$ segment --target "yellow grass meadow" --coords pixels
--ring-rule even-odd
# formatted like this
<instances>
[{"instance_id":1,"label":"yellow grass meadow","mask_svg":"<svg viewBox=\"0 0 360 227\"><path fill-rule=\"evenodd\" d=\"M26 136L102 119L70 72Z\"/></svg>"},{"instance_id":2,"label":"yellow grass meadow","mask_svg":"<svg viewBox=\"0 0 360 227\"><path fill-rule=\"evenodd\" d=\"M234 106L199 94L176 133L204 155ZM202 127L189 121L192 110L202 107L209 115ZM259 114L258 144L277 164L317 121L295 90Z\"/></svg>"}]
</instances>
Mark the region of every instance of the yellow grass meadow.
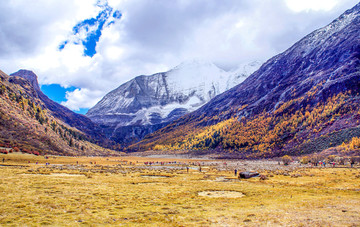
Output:
<instances>
[{"instance_id":1,"label":"yellow grass meadow","mask_svg":"<svg viewBox=\"0 0 360 227\"><path fill-rule=\"evenodd\" d=\"M267 168L267 161L259 162L244 162L240 165L235 161L193 160L189 159L136 157L62 157L51 156L48 158L25 154L14 153L0 156L0 226L36 226L40 225L63 226L110 226L114 225L127 226L301 226L360 226L360 169L344 167L332 168L312 168L298 165L285 167L281 165ZM234 167L240 171L256 169L268 179L262 180L258 177L245 180L240 180L234 176ZM150 167L149 162L153 162Z\"/></svg>"}]
</instances>

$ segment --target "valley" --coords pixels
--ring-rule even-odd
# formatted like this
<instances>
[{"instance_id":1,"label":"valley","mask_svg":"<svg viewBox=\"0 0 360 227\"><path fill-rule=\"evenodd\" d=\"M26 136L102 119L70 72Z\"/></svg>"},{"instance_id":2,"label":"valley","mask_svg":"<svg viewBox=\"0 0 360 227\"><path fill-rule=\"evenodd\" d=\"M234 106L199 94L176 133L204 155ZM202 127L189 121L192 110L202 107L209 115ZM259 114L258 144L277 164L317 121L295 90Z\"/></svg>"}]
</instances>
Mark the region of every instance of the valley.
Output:
<instances>
[{"instance_id":1,"label":"valley","mask_svg":"<svg viewBox=\"0 0 360 227\"><path fill-rule=\"evenodd\" d=\"M360 204L359 189L360 169L358 165L351 169L349 164L323 167L315 167L294 162L287 166L275 161L247 161L196 159L170 157L160 158L124 156L116 157L85 157L39 156L17 153L5 155L0 154L0 162L4 157L6 162L0 163L0 194L1 198L0 225L32 225L36 223L40 225L114 225L137 226L149 225L164 226L201 226L205 225L246 226L272 225L311 226L356 226L360 221ZM239 179L233 175L235 167L240 171L256 170L266 177L263 181L259 177L248 179ZM200 163L202 170L198 172ZM190 167L188 173L185 167Z\"/></svg>"}]
</instances>

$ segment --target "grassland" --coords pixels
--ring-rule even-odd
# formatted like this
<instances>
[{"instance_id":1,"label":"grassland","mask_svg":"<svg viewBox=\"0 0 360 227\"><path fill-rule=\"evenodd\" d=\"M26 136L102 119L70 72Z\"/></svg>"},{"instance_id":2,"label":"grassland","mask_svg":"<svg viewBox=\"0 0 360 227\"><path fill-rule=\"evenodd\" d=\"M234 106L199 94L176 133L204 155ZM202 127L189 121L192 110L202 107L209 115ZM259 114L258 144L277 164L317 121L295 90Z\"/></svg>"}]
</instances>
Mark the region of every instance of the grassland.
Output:
<instances>
[{"instance_id":1,"label":"grassland","mask_svg":"<svg viewBox=\"0 0 360 227\"><path fill-rule=\"evenodd\" d=\"M294 164L286 167L272 163L224 161L175 159L136 157L63 157L49 156L48 160L42 156L15 153L0 156L0 226L35 226L40 225L63 226L101 225L148 226L316 226L360 226L360 168L316 168L302 167ZM241 170L255 169L267 176L267 181L256 178L241 181L234 176L233 168ZM154 162L151 166L143 163ZM199 163L202 169L199 173ZM189 173L185 167L189 166Z\"/></svg>"}]
</instances>

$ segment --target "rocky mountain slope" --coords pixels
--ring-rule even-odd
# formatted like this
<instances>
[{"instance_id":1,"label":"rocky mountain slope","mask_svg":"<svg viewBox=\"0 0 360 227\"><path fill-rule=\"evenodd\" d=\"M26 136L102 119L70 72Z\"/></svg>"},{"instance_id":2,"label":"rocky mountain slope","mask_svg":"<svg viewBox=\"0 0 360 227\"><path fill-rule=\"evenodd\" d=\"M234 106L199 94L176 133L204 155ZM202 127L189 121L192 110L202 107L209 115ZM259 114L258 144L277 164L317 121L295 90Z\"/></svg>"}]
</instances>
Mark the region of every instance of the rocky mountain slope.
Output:
<instances>
[{"instance_id":1,"label":"rocky mountain slope","mask_svg":"<svg viewBox=\"0 0 360 227\"><path fill-rule=\"evenodd\" d=\"M154 74L149 76L139 76L120 86L105 96L102 100L89 110L86 116L106 129L107 136L117 142L124 143L130 143L138 140L142 138L147 134L152 132L166 125L170 122L182 116L199 108L217 95L242 82L243 80L260 66L257 62L242 66L239 71L230 73L222 70L213 64L202 61L190 61L182 64L167 72Z\"/></svg>"},{"instance_id":2,"label":"rocky mountain slope","mask_svg":"<svg viewBox=\"0 0 360 227\"><path fill-rule=\"evenodd\" d=\"M183 149L200 150L213 149L239 157L271 157L285 154L298 154L315 152L343 143L355 136L360 136L359 121L360 79L360 3L342 15L327 26L313 32L282 53L270 59L241 84L217 96L196 111L179 119L162 129L147 137L141 142L132 146L129 150L144 149L156 149L163 150L172 149L179 150Z\"/></svg>"},{"instance_id":3,"label":"rocky mountain slope","mask_svg":"<svg viewBox=\"0 0 360 227\"><path fill-rule=\"evenodd\" d=\"M83 115L77 114L67 108L48 98L40 89L37 78L37 75L31 71L27 70L20 70L12 74L11 73L9 81L14 84L18 84L21 86L23 85L24 81L18 78L23 78L30 82L31 86L27 87L23 86L31 97L41 100L45 106L46 109L50 110L55 117L61 120L72 127L74 127L88 135L96 142L105 145L106 138L101 128L96 124L95 124L88 118Z\"/></svg>"},{"instance_id":4,"label":"rocky mountain slope","mask_svg":"<svg viewBox=\"0 0 360 227\"><path fill-rule=\"evenodd\" d=\"M5 146L14 148L30 153L50 154L73 155L87 155L114 154L114 152L100 147L93 142L104 143L105 139L101 133L101 129L85 117L74 113L62 106L52 101L40 91L36 76L32 71L21 70L10 76L0 71L0 146Z\"/></svg>"}]
</instances>

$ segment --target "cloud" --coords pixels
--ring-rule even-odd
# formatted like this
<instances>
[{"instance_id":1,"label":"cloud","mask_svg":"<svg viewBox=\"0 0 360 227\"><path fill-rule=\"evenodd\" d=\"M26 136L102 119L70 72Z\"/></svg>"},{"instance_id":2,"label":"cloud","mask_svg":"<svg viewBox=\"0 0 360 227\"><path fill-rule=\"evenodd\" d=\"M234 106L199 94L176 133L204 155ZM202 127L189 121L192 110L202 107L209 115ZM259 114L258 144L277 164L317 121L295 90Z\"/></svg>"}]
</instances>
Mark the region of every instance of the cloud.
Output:
<instances>
[{"instance_id":1,"label":"cloud","mask_svg":"<svg viewBox=\"0 0 360 227\"><path fill-rule=\"evenodd\" d=\"M39 0L35 1L14 0L2 2L0 7L2 12L0 15L0 35L2 43L1 47L0 56L16 56L16 57L35 54L43 48L51 44L56 37L66 34L69 25L73 26L77 21L82 19L86 15L92 15L94 12L93 1L80 0L74 1L70 0L58 1L53 1Z\"/></svg>"},{"instance_id":2,"label":"cloud","mask_svg":"<svg viewBox=\"0 0 360 227\"><path fill-rule=\"evenodd\" d=\"M74 110L81 108L89 108L102 98L106 93L138 75L155 73L168 70L186 60L197 58L212 61L227 70L234 69L239 65L254 60L264 61L285 50L308 33L329 23L347 9L355 5L358 0L314 0L310 1L278 0L229 0L225 1L211 0L110 0L106 1L70 0L55 1L41 0L32 1L22 0L3 1L0 7L0 43L0 69L10 74L21 68L33 70L38 76L41 84L59 84L64 87L78 87L79 89L67 93L65 105ZM111 10L102 18L98 18L107 3ZM92 45L87 45L88 38L95 34ZM73 30L77 25L79 33Z\"/></svg>"},{"instance_id":3,"label":"cloud","mask_svg":"<svg viewBox=\"0 0 360 227\"><path fill-rule=\"evenodd\" d=\"M328 11L334 8L337 3L337 1L335 0L304 0L300 1L296 0L286 0L287 6L292 10L296 12L307 11L313 10L316 11L324 10L322 11Z\"/></svg>"},{"instance_id":4,"label":"cloud","mask_svg":"<svg viewBox=\"0 0 360 227\"><path fill-rule=\"evenodd\" d=\"M61 102L61 104L73 110L78 111L82 108L89 108L95 105L97 101L96 101L99 95L102 95L102 91L98 91L94 90L90 91L89 89L83 88L81 89L76 89L72 92L66 92L66 97L67 101L63 102ZM78 103L82 103L81 107Z\"/></svg>"},{"instance_id":5,"label":"cloud","mask_svg":"<svg viewBox=\"0 0 360 227\"><path fill-rule=\"evenodd\" d=\"M102 29L103 31L104 26L111 26L115 21L120 19L122 15L119 10L114 11L112 7L109 6L107 2L101 3L98 2L96 5L97 7L101 8L101 10L96 17L89 18L82 21L78 23L74 26L72 30L73 34L70 37L70 39L66 40L60 44L58 50L61 51L70 43L77 45L82 45L84 49L84 56L93 57L96 53L96 46L102 34Z\"/></svg>"}]
</instances>

